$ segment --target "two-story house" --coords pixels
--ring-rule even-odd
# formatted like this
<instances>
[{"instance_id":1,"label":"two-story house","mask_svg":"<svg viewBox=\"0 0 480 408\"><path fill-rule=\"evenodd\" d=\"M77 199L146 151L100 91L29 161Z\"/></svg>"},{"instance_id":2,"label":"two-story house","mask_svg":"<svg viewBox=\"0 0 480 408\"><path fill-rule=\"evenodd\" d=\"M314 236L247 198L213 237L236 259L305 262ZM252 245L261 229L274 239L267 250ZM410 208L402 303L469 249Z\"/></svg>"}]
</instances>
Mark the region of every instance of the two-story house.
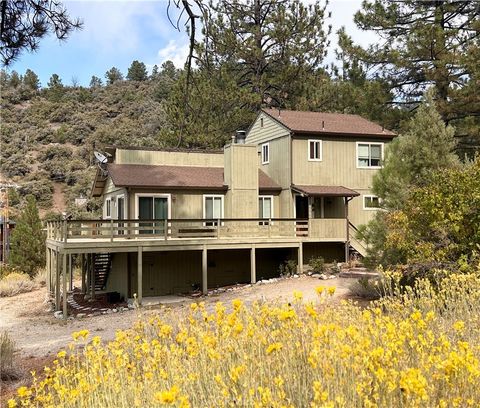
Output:
<instances>
[{"instance_id":1,"label":"two-story house","mask_svg":"<svg viewBox=\"0 0 480 408\"><path fill-rule=\"evenodd\" d=\"M60 274L68 278L72 254L80 258L82 267L82 289L93 296L100 291L118 292L124 297L132 297L135 292L141 302L143 297L185 292L198 288L206 293L209 288L272 277L278 274L278 264L289 258L296 259L301 273L304 263L314 256L322 256L328 261L348 259L351 251L364 252L365 248L354 237L355 227L368 221L378 206L378 199L370 191L373 174L381 167L385 144L392 140L396 134L356 115L289 111L268 109L260 112L247 132L238 132L232 142L219 151L167 150L114 147L107 149L108 162L100 164L93 184L92 195L103 199L103 216L101 220L71 220L48 224L47 268L50 273L49 288L55 293L57 308L60 308Z\"/></svg>"}]
</instances>

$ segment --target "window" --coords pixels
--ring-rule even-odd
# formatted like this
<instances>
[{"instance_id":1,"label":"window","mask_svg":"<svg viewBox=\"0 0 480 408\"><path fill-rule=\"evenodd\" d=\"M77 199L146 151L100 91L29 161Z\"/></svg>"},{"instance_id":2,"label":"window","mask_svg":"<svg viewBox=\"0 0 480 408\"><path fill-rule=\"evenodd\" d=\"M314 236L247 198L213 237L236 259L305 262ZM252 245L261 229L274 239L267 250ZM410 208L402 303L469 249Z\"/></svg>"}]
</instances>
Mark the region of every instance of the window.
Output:
<instances>
[{"instance_id":1,"label":"window","mask_svg":"<svg viewBox=\"0 0 480 408\"><path fill-rule=\"evenodd\" d=\"M308 160L311 161L322 161L322 141L320 140L308 140Z\"/></svg>"},{"instance_id":2,"label":"window","mask_svg":"<svg viewBox=\"0 0 480 408\"><path fill-rule=\"evenodd\" d=\"M263 128L264 126L264 118L262 118L264 117L260 118L260 127Z\"/></svg>"},{"instance_id":3,"label":"window","mask_svg":"<svg viewBox=\"0 0 480 408\"><path fill-rule=\"evenodd\" d=\"M111 198L107 198L105 201L105 218L107 219L111 218Z\"/></svg>"},{"instance_id":4,"label":"window","mask_svg":"<svg viewBox=\"0 0 480 408\"><path fill-rule=\"evenodd\" d=\"M204 198L203 219L208 219L217 220L223 218L223 214L224 210L223 205L223 199L224 199L223 195L205 195ZM206 222L205 225L209 226L213 226L217 225L217 222Z\"/></svg>"},{"instance_id":5,"label":"window","mask_svg":"<svg viewBox=\"0 0 480 408\"><path fill-rule=\"evenodd\" d=\"M382 163L383 155L383 143L363 143L357 142L357 168L380 168Z\"/></svg>"},{"instance_id":6,"label":"window","mask_svg":"<svg viewBox=\"0 0 480 408\"><path fill-rule=\"evenodd\" d=\"M273 196L259 196L259 218L265 219L269 219L273 218ZM268 225L270 221L262 221L258 224L263 225Z\"/></svg>"},{"instance_id":7,"label":"window","mask_svg":"<svg viewBox=\"0 0 480 408\"><path fill-rule=\"evenodd\" d=\"M139 234L165 234L165 224L164 220L170 218L170 194L136 194L136 219L150 221L139 223ZM155 229L148 229L144 227L155 227Z\"/></svg>"},{"instance_id":8,"label":"window","mask_svg":"<svg viewBox=\"0 0 480 408\"><path fill-rule=\"evenodd\" d=\"M363 198L363 209L366 210L375 210L380 208L380 200L378 196L370 195L364 195Z\"/></svg>"},{"instance_id":9,"label":"window","mask_svg":"<svg viewBox=\"0 0 480 408\"><path fill-rule=\"evenodd\" d=\"M268 164L269 162L269 143L266 143L261 145L262 163L263 164Z\"/></svg>"}]
</instances>

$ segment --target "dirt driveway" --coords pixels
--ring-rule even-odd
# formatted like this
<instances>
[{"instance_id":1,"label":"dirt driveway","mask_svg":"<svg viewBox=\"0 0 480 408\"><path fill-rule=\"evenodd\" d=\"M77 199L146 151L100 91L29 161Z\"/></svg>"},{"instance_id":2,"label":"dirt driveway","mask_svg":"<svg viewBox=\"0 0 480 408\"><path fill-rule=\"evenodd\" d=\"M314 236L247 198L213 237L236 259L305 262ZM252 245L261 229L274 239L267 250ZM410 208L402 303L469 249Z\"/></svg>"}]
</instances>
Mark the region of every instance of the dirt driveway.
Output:
<instances>
[{"instance_id":1,"label":"dirt driveway","mask_svg":"<svg viewBox=\"0 0 480 408\"><path fill-rule=\"evenodd\" d=\"M83 329L87 329L94 335L99 335L105 342L113 339L117 330L126 329L132 326L135 321L145 315L162 313L165 307L172 308L185 308L194 300L186 298L184 302L124 312L65 321L54 318L52 313L47 311L46 293L45 288L9 298L0 298L0 331L6 330L16 342L20 356L24 358L41 358L54 355L72 341L71 333ZM286 301L293 299L293 291L297 290L302 292L306 301L317 301L315 288L321 285L326 287L335 286L336 290L333 301L348 297L348 286L353 279L337 278L330 280L321 280L306 276L301 277L282 280L272 283L248 286L232 291L199 298L194 301L202 300L213 305L216 301L229 302L236 297L244 300L247 304L259 300L273 300L280 299Z\"/></svg>"}]
</instances>

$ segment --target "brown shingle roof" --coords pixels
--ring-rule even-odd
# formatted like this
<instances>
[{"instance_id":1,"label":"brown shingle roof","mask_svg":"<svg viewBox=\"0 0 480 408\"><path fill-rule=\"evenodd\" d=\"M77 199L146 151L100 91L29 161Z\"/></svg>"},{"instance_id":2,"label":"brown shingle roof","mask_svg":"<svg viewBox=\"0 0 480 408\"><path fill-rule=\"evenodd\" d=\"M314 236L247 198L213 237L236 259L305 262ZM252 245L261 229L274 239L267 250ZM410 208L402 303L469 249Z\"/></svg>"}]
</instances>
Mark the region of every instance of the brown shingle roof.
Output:
<instances>
[{"instance_id":1,"label":"brown shingle roof","mask_svg":"<svg viewBox=\"0 0 480 408\"><path fill-rule=\"evenodd\" d=\"M224 183L224 169L221 167L203 167L181 166L153 165L121 164L108 164L108 172L114 185L124 187L161 187L171 189L191 189L214 190L226 190L227 186ZM259 170L259 189L271 191L281 190L281 187L277 184L261 170Z\"/></svg>"},{"instance_id":2,"label":"brown shingle roof","mask_svg":"<svg viewBox=\"0 0 480 408\"><path fill-rule=\"evenodd\" d=\"M295 191L311 196L333 196L350 197L359 196L360 194L355 191L342 186L301 186L293 185L292 188Z\"/></svg>"},{"instance_id":3,"label":"brown shingle roof","mask_svg":"<svg viewBox=\"0 0 480 408\"><path fill-rule=\"evenodd\" d=\"M295 133L339 134L340 135L353 135L383 137L390 139L396 136L394 132L384 129L379 125L364 118L358 115L334 113L317 112L297 111L270 109L263 109L263 111L275 120L279 122Z\"/></svg>"}]
</instances>

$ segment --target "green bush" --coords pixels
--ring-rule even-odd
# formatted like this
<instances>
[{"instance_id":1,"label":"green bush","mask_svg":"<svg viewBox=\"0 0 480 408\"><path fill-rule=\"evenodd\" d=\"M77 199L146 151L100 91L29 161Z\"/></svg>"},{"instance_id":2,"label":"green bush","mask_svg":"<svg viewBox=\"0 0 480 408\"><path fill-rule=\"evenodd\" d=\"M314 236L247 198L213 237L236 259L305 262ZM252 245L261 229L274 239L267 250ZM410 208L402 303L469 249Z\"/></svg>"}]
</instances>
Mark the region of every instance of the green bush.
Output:
<instances>
[{"instance_id":1,"label":"green bush","mask_svg":"<svg viewBox=\"0 0 480 408\"><path fill-rule=\"evenodd\" d=\"M9 334L5 331L0 334L0 380L5 381L14 380L19 378L19 372L16 368L14 362L15 342L11 338Z\"/></svg>"},{"instance_id":2,"label":"green bush","mask_svg":"<svg viewBox=\"0 0 480 408\"><path fill-rule=\"evenodd\" d=\"M285 277L293 276L293 275L297 273L297 262L294 260L285 260L279 267L279 272L280 276Z\"/></svg>"},{"instance_id":3,"label":"green bush","mask_svg":"<svg viewBox=\"0 0 480 408\"><path fill-rule=\"evenodd\" d=\"M317 273L323 273L325 270L325 262L323 257L319 256L320 257L314 257L310 258L309 262L309 266L312 268L312 272Z\"/></svg>"}]
</instances>

